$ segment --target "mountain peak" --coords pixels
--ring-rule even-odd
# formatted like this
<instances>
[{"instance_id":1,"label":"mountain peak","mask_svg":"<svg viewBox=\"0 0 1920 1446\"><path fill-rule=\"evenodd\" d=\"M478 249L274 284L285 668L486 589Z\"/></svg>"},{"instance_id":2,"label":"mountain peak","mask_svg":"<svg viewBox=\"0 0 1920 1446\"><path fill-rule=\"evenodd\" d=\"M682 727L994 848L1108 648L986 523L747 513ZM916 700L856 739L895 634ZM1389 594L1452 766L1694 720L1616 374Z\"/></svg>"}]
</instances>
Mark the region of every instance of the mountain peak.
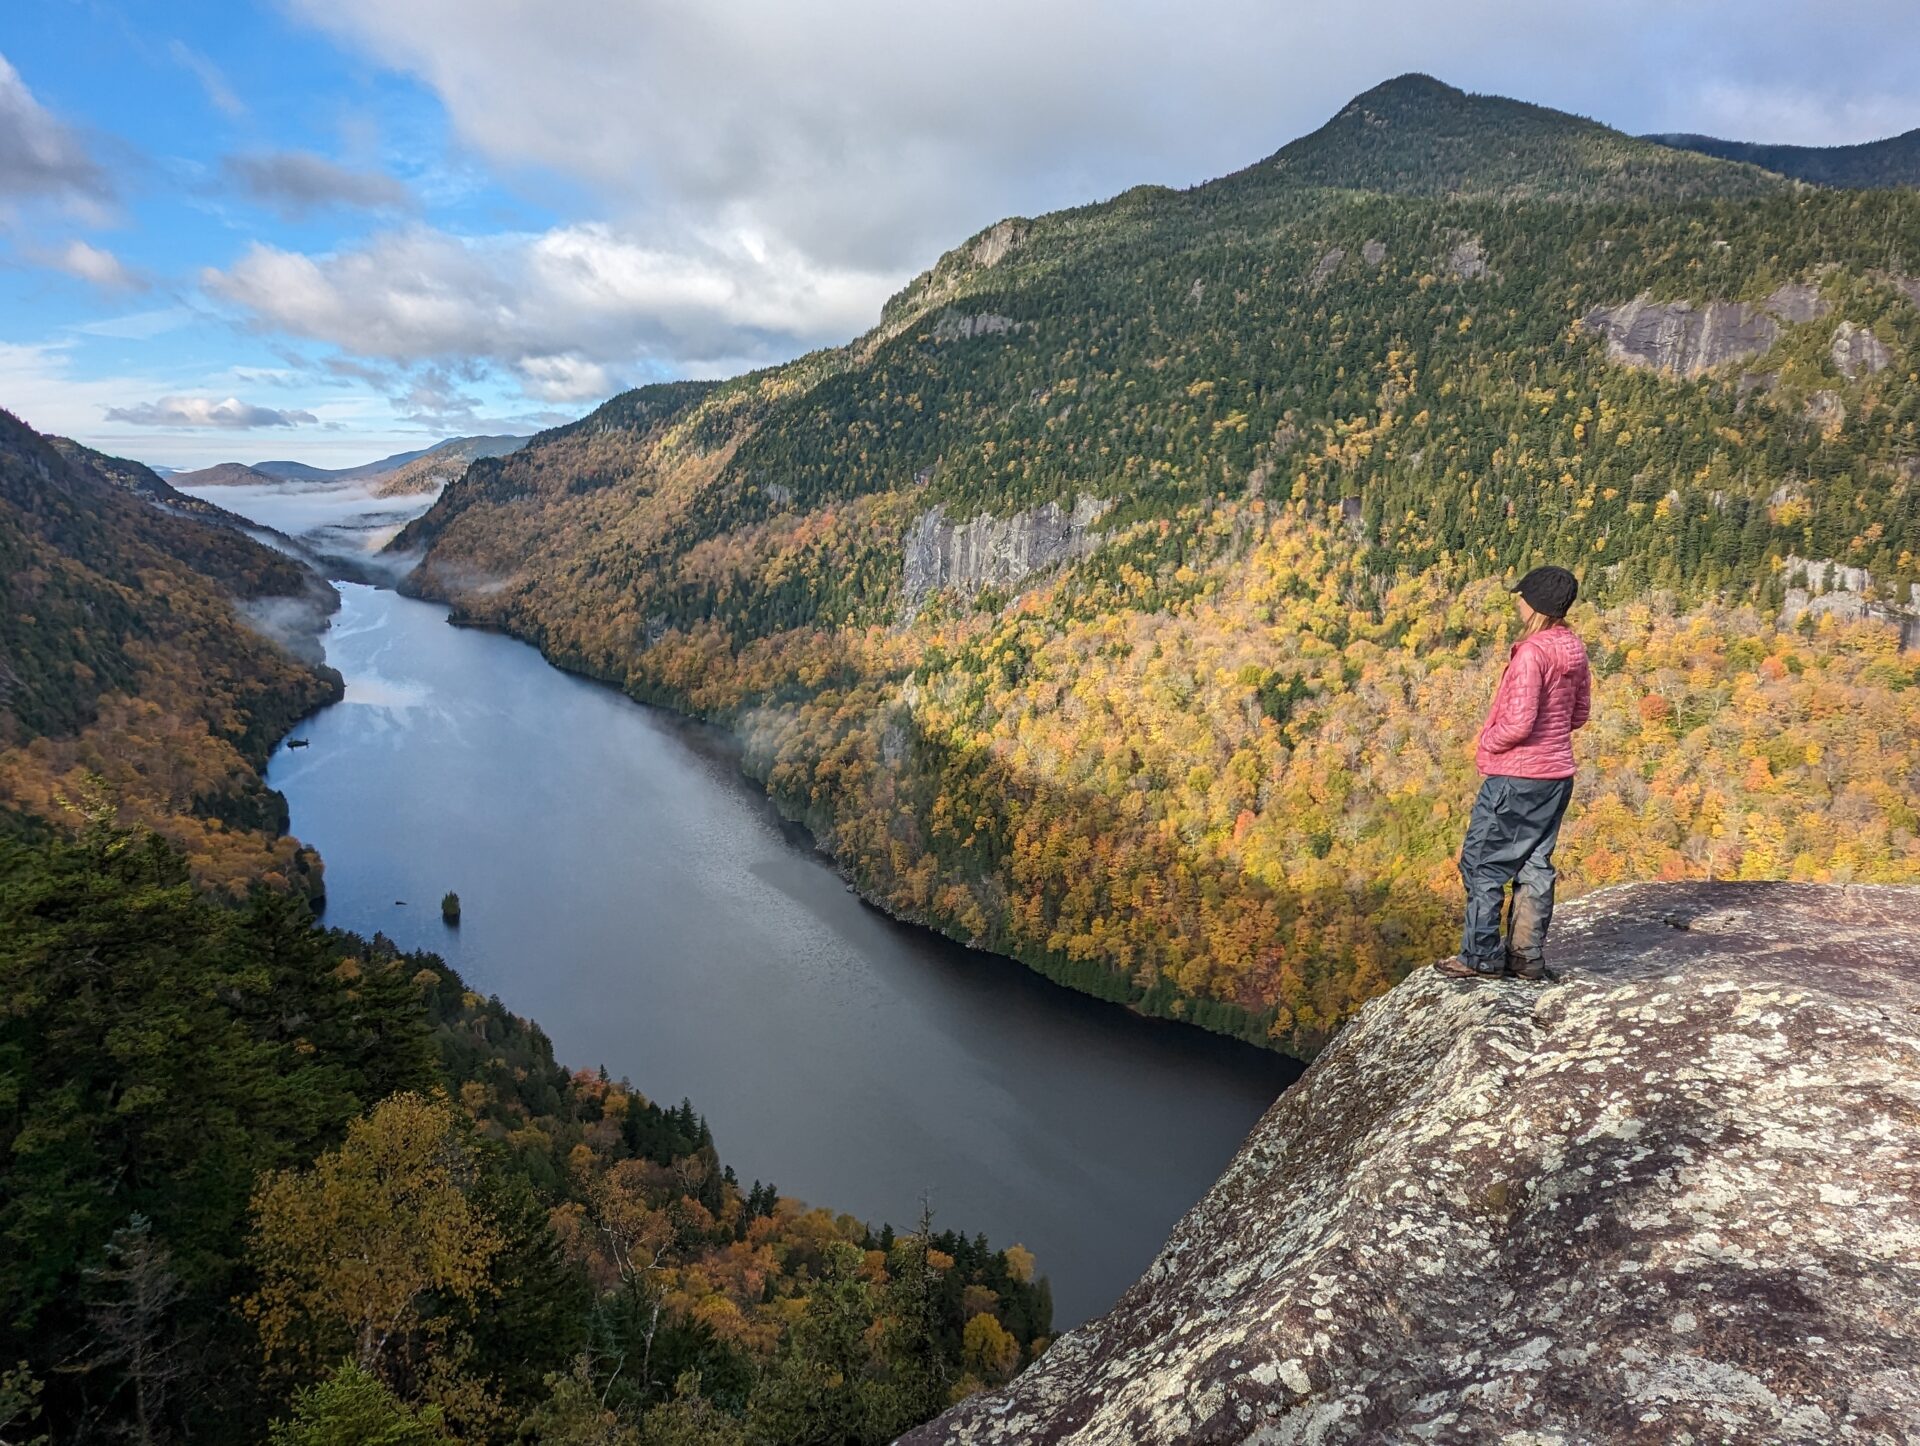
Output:
<instances>
[{"instance_id":1,"label":"mountain peak","mask_svg":"<svg viewBox=\"0 0 1920 1446\"><path fill-rule=\"evenodd\" d=\"M1472 94L1425 74L1405 73L1356 96L1318 130L1291 143L1264 162L1225 180L1236 186L1274 184L1437 196L1490 196L1615 201L1754 194L1778 188L1784 181L1757 168L1642 141L1575 114L1496 96Z\"/></svg>"},{"instance_id":2,"label":"mountain peak","mask_svg":"<svg viewBox=\"0 0 1920 1446\"><path fill-rule=\"evenodd\" d=\"M1408 72L1383 82L1362 93L1349 102L1348 108L1372 104L1425 100L1464 101L1469 99L1468 93L1423 72Z\"/></svg>"}]
</instances>

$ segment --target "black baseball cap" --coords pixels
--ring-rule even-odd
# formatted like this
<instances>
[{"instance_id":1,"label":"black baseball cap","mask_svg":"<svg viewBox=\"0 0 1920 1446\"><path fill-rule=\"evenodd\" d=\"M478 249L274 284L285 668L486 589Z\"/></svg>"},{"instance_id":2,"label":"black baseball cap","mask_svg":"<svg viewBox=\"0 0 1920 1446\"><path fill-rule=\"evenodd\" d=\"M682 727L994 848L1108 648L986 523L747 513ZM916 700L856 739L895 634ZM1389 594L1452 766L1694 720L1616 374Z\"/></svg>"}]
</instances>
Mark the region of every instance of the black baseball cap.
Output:
<instances>
[{"instance_id":1,"label":"black baseball cap","mask_svg":"<svg viewBox=\"0 0 1920 1446\"><path fill-rule=\"evenodd\" d=\"M1536 568L1525 575L1510 591L1517 593L1537 611L1551 617L1564 617L1578 596L1578 584L1573 574L1565 568L1549 565Z\"/></svg>"}]
</instances>

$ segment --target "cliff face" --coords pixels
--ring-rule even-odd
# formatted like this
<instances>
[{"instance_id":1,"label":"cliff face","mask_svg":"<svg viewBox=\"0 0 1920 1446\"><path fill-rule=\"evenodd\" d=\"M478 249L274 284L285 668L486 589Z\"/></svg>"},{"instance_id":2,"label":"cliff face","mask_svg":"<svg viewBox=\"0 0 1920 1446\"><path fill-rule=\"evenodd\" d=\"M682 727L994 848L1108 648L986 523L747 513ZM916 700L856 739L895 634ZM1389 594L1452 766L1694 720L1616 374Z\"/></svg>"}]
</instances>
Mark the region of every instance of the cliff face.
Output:
<instances>
[{"instance_id":1,"label":"cliff face","mask_svg":"<svg viewBox=\"0 0 1920 1446\"><path fill-rule=\"evenodd\" d=\"M1093 546L1092 526L1111 504L1103 500L1081 495L1068 511L1052 501L1003 519L985 514L957 524L946 521L943 508L936 506L917 520L906 537L902 570L902 593L910 614L932 591L952 587L968 594L986 586L1011 587L1036 572L1084 554Z\"/></svg>"},{"instance_id":2,"label":"cliff face","mask_svg":"<svg viewBox=\"0 0 1920 1446\"><path fill-rule=\"evenodd\" d=\"M1779 339L1779 322L1802 323L1817 319L1831 310L1812 285L1788 283L1760 303L1710 301L1697 306L1689 301L1654 302L1644 296L1619 306L1595 308L1584 317L1584 326L1605 336L1609 358L1622 365L1654 369L1685 378L1695 378L1731 362L1748 360L1767 353Z\"/></svg>"},{"instance_id":3,"label":"cliff face","mask_svg":"<svg viewBox=\"0 0 1920 1446\"><path fill-rule=\"evenodd\" d=\"M1425 969L1368 1007L1256 1127L1233 1164L1109 1315L1066 1335L1006 1390L972 1399L907 1438L911 1443L1488 1441L1861 1442L1920 1438L1920 909L1920 889L1695 884L1626 886L1566 908L1556 932L1559 984L1453 982Z\"/></svg>"}]
</instances>

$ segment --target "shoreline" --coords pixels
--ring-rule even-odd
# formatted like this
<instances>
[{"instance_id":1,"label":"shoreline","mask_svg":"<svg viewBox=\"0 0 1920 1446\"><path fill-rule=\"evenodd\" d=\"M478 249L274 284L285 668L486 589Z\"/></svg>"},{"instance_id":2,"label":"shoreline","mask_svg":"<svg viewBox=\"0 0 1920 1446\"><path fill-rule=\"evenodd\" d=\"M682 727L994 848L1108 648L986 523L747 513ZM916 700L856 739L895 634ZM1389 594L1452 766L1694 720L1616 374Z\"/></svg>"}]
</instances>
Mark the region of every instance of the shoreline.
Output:
<instances>
[{"instance_id":1,"label":"shoreline","mask_svg":"<svg viewBox=\"0 0 1920 1446\"><path fill-rule=\"evenodd\" d=\"M415 574L409 573L384 586L409 599L445 608L449 625L497 634L534 648L548 665L568 675L613 689L632 702L659 714L684 734L697 734L721 745L742 781L749 782L785 825L802 830L811 849L830 861L834 871L863 903L900 925L925 931L955 945L1011 962L1061 989L1119 1007L1139 1019L1166 1023L1234 1042L1292 1062L1304 1069L1313 1062L1313 1056L1302 1056L1246 1032L1213 1027L1164 1009L1145 1007L1153 996L1115 975L1112 989L1087 988L1066 976L1072 967L1070 961L1039 960L949 931L936 920L916 917L875 896L841 859L829 841L832 828L820 824L766 786L765 779L748 765L745 742L726 723L683 709L669 698L636 690L625 681L573 663L551 652L543 641L502 623L462 616L456 602L411 586Z\"/></svg>"},{"instance_id":2,"label":"shoreline","mask_svg":"<svg viewBox=\"0 0 1920 1446\"><path fill-rule=\"evenodd\" d=\"M924 932L950 944L1018 966L1056 988L1118 1008L1140 1021L1170 1026L1233 1043L1291 1063L1304 1070L1313 1060L1241 1032L1215 1028L1164 1010L1139 1007L1148 996L1116 978L1114 990L1089 989L1063 976L1069 966L1030 959L982 940L959 936L934 920L916 917L875 896L848 868L828 840L832 833L765 786L765 779L749 766L745 741L727 724L680 708L670 700L638 693L622 680L573 663L552 653L543 642L503 623L464 616L454 602L406 585L413 580L413 573L376 575L375 569L351 569L361 575L328 577L329 587L341 583L365 586L444 609L444 621L450 626L498 635L535 649L547 667L616 692L626 700L651 712L697 748L725 756L737 781L776 816L785 830L798 830L808 851L827 860L835 874L861 902L898 926ZM322 709L317 708L294 724L296 728ZM324 892L317 905L324 909Z\"/></svg>"}]
</instances>

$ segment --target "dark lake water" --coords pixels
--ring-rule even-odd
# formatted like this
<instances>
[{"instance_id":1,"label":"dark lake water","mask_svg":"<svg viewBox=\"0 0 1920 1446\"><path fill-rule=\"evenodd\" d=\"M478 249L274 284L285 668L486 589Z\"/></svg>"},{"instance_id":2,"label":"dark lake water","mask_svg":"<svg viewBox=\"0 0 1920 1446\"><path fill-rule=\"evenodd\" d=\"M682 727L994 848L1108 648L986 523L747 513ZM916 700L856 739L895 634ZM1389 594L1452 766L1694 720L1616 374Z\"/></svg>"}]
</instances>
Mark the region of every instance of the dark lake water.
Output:
<instances>
[{"instance_id":1,"label":"dark lake water","mask_svg":"<svg viewBox=\"0 0 1920 1446\"><path fill-rule=\"evenodd\" d=\"M720 738L548 665L533 648L499 635L447 626L444 608L348 583L326 650L347 681L347 697L295 730L311 746L277 751L268 777L290 802L293 831L326 859L327 922L444 954L472 986L542 1024L565 1063L605 1067L663 1103L689 1096L711 1124L722 1157L744 1181L773 1180L782 1192L879 1222L909 1223L928 1194L940 1225L1030 1247L1053 1284L1060 1329L1104 1310L1145 1268L1175 1221L1208 1187L1297 1068L1282 1058L1063 991L1018 965L894 921L854 897L801 831L783 823ZM445 926L437 902L449 888L462 895L463 923Z\"/></svg>"}]
</instances>

